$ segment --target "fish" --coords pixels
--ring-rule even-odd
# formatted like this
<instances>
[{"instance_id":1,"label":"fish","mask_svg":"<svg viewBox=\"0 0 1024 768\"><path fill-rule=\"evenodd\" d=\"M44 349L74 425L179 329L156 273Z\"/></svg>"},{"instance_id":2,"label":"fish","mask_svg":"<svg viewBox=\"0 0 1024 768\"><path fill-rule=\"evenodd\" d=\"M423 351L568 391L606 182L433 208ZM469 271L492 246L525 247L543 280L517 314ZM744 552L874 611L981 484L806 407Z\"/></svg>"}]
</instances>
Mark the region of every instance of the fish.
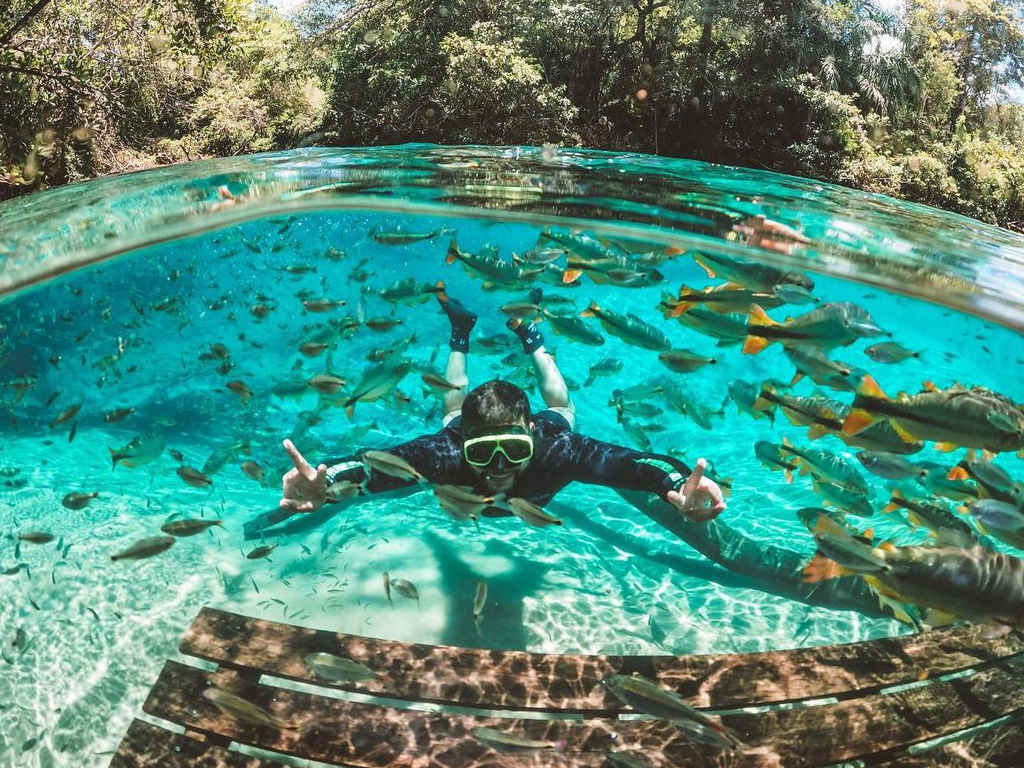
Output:
<instances>
[{"instance_id":1,"label":"fish","mask_svg":"<svg viewBox=\"0 0 1024 768\"><path fill-rule=\"evenodd\" d=\"M623 370L623 363L620 359L614 358L602 358L588 368L588 376L583 385L585 387L590 386L596 378L604 376L610 376L619 373Z\"/></svg>"},{"instance_id":2,"label":"fish","mask_svg":"<svg viewBox=\"0 0 1024 768\"><path fill-rule=\"evenodd\" d=\"M609 765L615 768L654 768L652 764L640 753L636 752L629 752L617 751L609 749L605 753L605 757Z\"/></svg>"},{"instance_id":3,"label":"fish","mask_svg":"<svg viewBox=\"0 0 1024 768\"><path fill-rule=\"evenodd\" d=\"M1024 549L1024 509L1018 506L994 499L989 498L975 501L968 507L968 513L977 523L981 530L1018 549Z\"/></svg>"},{"instance_id":4,"label":"fish","mask_svg":"<svg viewBox=\"0 0 1024 768\"><path fill-rule=\"evenodd\" d=\"M994 453L1024 448L1024 412L1005 396L980 387L968 389L958 385L944 390L928 387L922 393L893 400L886 395L870 375L863 378L843 427L843 434L854 435L881 419L888 419L898 434L906 440L927 440L935 442L939 451L949 451L961 446L986 449Z\"/></svg>"},{"instance_id":5,"label":"fish","mask_svg":"<svg viewBox=\"0 0 1024 768\"><path fill-rule=\"evenodd\" d=\"M40 531L30 531L17 534L17 539L20 541L36 544L44 544L53 541L55 537L51 533Z\"/></svg>"},{"instance_id":6,"label":"fish","mask_svg":"<svg viewBox=\"0 0 1024 768\"><path fill-rule=\"evenodd\" d=\"M512 261L518 264L524 264L532 266L543 266L554 262L563 256L567 255L568 251L562 248L546 247L536 247L520 254L512 253Z\"/></svg>"},{"instance_id":7,"label":"fish","mask_svg":"<svg viewBox=\"0 0 1024 768\"><path fill-rule=\"evenodd\" d=\"M176 470L176 472L186 484L195 487L210 487L213 483L212 478L200 471L186 465L180 465Z\"/></svg>"},{"instance_id":8,"label":"fish","mask_svg":"<svg viewBox=\"0 0 1024 768\"><path fill-rule=\"evenodd\" d=\"M424 232L408 232L400 230L386 230L376 227L368 234L375 242L385 245L404 245L456 234L456 229L445 227Z\"/></svg>"},{"instance_id":9,"label":"fish","mask_svg":"<svg viewBox=\"0 0 1024 768\"><path fill-rule=\"evenodd\" d=\"M328 502L337 502L360 494L361 490L359 485L347 480L342 480L332 484L325 489L325 497Z\"/></svg>"},{"instance_id":10,"label":"fish","mask_svg":"<svg viewBox=\"0 0 1024 768\"><path fill-rule=\"evenodd\" d=\"M959 479L949 479L947 470L941 466L924 462L920 465L926 469L925 473L917 478L917 482L933 494L946 498L959 501L972 502L980 497L979 489L970 481Z\"/></svg>"},{"instance_id":11,"label":"fish","mask_svg":"<svg viewBox=\"0 0 1024 768\"><path fill-rule=\"evenodd\" d=\"M387 679L386 675L374 671L368 667L347 657L340 656L324 652L307 654L303 659L304 663L317 676L334 682L349 683L372 681L381 681Z\"/></svg>"},{"instance_id":12,"label":"fish","mask_svg":"<svg viewBox=\"0 0 1024 768\"><path fill-rule=\"evenodd\" d=\"M775 417L774 404L768 403L763 407L755 407L762 389L760 385L740 379L731 381L728 387L728 396L735 404L738 412L746 413L756 419L767 418L773 425Z\"/></svg>"},{"instance_id":13,"label":"fish","mask_svg":"<svg viewBox=\"0 0 1024 768\"><path fill-rule=\"evenodd\" d=\"M597 317L607 332L632 345L656 351L665 351L671 349L671 341L658 329L631 313L623 315L601 307L592 300L589 307L581 313L582 317Z\"/></svg>"},{"instance_id":14,"label":"fish","mask_svg":"<svg viewBox=\"0 0 1024 768\"><path fill-rule=\"evenodd\" d=\"M28 571L29 565L25 563L19 563L14 566L0 571L0 574L7 576L15 575L22 570Z\"/></svg>"},{"instance_id":15,"label":"fish","mask_svg":"<svg viewBox=\"0 0 1024 768\"><path fill-rule=\"evenodd\" d=\"M433 492L443 510L456 520L476 519L486 508L495 502L495 498L491 496L485 497L473 492L469 486L463 486L440 484L433 486Z\"/></svg>"},{"instance_id":16,"label":"fish","mask_svg":"<svg viewBox=\"0 0 1024 768\"><path fill-rule=\"evenodd\" d=\"M813 582L858 573L879 596L933 609L950 616L979 623L994 622L1019 628L1024 625L1024 560L978 546L968 549L951 547L893 546L890 542L874 547L856 540L847 532L819 521L819 532L815 534L820 546L826 542L827 552L820 551L804 570L804 582Z\"/></svg>"},{"instance_id":17,"label":"fish","mask_svg":"<svg viewBox=\"0 0 1024 768\"><path fill-rule=\"evenodd\" d=\"M259 463L249 460L242 463L240 466L243 472L252 479L262 484L264 482L266 470Z\"/></svg>"},{"instance_id":18,"label":"fish","mask_svg":"<svg viewBox=\"0 0 1024 768\"><path fill-rule=\"evenodd\" d=\"M485 251L480 254L473 254L462 251L458 246L457 240L452 238L446 256L446 263L451 264L457 261L461 262L465 271L471 276L484 279L484 288L493 287L514 288L530 282L543 271L543 267L525 268L517 265L513 262L502 259L494 252Z\"/></svg>"},{"instance_id":19,"label":"fish","mask_svg":"<svg viewBox=\"0 0 1024 768\"><path fill-rule=\"evenodd\" d=\"M141 539L126 549L110 556L111 561L116 561L126 559L138 559L147 558L164 552L174 544L175 540L174 536L161 536Z\"/></svg>"},{"instance_id":20,"label":"fish","mask_svg":"<svg viewBox=\"0 0 1024 768\"><path fill-rule=\"evenodd\" d=\"M630 439L644 451L649 452L654 448L649 438L640 425L630 419L622 417L620 412L619 422L623 429Z\"/></svg>"},{"instance_id":21,"label":"fish","mask_svg":"<svg viewBox=\"0 0 1024 768\"><path fill-rule=\"evenodd\" d=\"M51 429L60 424L66 422L75 417L81 409L83 403L78 403L65 409L56 417L50 422L49 426Z\"/></svg>"},{"instance_id":22,"label":"fish","mask_svg":"<svg viewBox=\"0 0 1024 768\"><path fill-rule=\"evenodd\" d=\"M463 388L449 381L443 376L435 372L428 371L421 374L421 378L423 382L433 389L440 391L457 391Z\"/></svg>"},{"instance_id":23,"label":"fish","mask_svg":"<svg viewBox=\"0 0 1024 768\"><path fill-rule=\"evenodd\" d=\"M391 582L389 574L386 570L383 574L383 582L386 596L389 603L393 605L393 602L391 592Z\"/></svg>"},{"instance_id":24,"label":"fish","mask_svg":"<svg viewBox=\"0 0 1024 768\"><path fill-rule=\"evenodd\" d=\"M843 487L849 490L870 497L871 490L864 478L852 463L841 456L824 450L813 448L797 448L784 437L780 451L795 457L801 468L801 474L811 473L816 477Z\"/></svg>"},{"instance_id":25,"label":"fish","mask_svg":"<svg viewBox=\"0 0 1024 768\"><path fill-rule=\"evenodd\" d=\"M108 423L117 423L121 421L131 414L135 413L136 409L132 407L128 407L124 408L120 408L105 412L103 416L104 421Z\"/></svg>"},{"instance_id":26,"label":"fish","mask_svg":"<svg viewBox=\"0 0 1024 768\"><path fill-rule=\"evenodd\" d=\"M311 377L307 382L308 386L313 389L322 394L335 394L346 385L346 380L329 373L318 373Z\"/></svg>"},{"instance_id":27,"label":"fish","mask_svg":"<svg viewBox=\"0 0 1024 768\"><path fill-rule=\"evenodd\" d=\"M766 467L772 471L782 470L788 483L792 483L795 470L799 469L799 464L795 461L784 457L780 446L766 441L756 441L754 446L755 457Z\"/></svg>"},{"instance_id":28,"label":"fish","mask_svg":"<svg viewBox=\"0 0 1024 768\"><path fill-rule=\"evenodd\" d=\"M834 506L846 513L866 517L874 516L874 511L870 499L865 494L854 491L837 484L815 478L812 482L813 489L825 502Z\"/></svg>"},{"instance_id":29,"label":"fish","mask_svg":"<svg viewBox=\"0 0 1024 768\"><path fill-rule=\"evenodd\" d=\"M731 346L743 342L747 335L746 316L736 313L721 314L698 308L693 308L676 318L680 323L702 334L718 339L718 346Z\"/></svg>"},{"instance_id":30,"label":"fish","mask_svg":"<svg viewBox=\"0 0 1024 768\"><path fill-rule=\"evenodd\" d=\"M365 370L358 384L354 387L352 395L344 401L343 405L350 421L354 416L355 403L375 401L388 394L399 384L401 380L412 368L412 361L404 358L394 362L385 362Z\"/></svg>"},{"instance_id":31,"label":"fish","mask_svg":"<svg viewBox=\"0 0 1024 768\"><path fill-rule=\"evenodd\" d=\"M551 741L536 740L518 736L491 728L478 726L473 728L470 733L474 738L500 752L525 752L543 750L562 750L565 746L565 740Z\"/></svg>"},{"instance_id":32,"label":"fish","mask_svg":"<svg viewBox=\"0 0 1024 768\"><path fill-rule=\"evenodd\" d=\"M697 305L710 311L721 314L736 313L748 314L753 305L757 304L765 308L771 309L782 305L783 301L773 293L751 291L733 282L706 288L702 290L693 290L684 285L680 287L678 294L674 299L666 299L662 307L665 316L677 318Z\"/></svg>"},{"instance_id":33,"label":"fish","mask_svg":"<svg viewBox=\"0 0 1024 768\"><path fill-rule=\"evenodd\" d=\"M233 380L228 382L225 386L229 391L233 392L239 396L243 404L247 404L253 395L253 393L249 387L242 380Z\"/></svg>"},{"instance_id":34,"label":"fish","mask_svg":"<svg viewBox=\"0 0 1024 768\"><path fill-rule=\"evenodd\" d=\"M673 722L696 741L728 751L734 751L745 745L726 727L688 704L677 694L639 675L611 675L599 683L623 704L643 713Z\"/></svg>"},{"instance_id":35,"label":"fish","mask_svg":"<svg viewBox=\"0 0 1024 768\"><path fill-rule=\"evenodd\" d=\"M416 342L417 338L415 332L408 337L397 341L385 347L375 349L368 353L366 357L367 361L380 363L392 356L403 352Z\"/></svg>"},{"instance_id":36,"label":"fish","mask_svg":"<svg viewBox=\"0 0 1024 768\"><path fill-rule=\"evenodd\" d=\"M518 341L514 336L508 333L498 333L490 336L480 337L474 340L475 347L480 348L484 353L493 354L498 354L515 350L518 346Z\"/></svg>"},{"instance_id":37,"label":"fish","mask_svg":"<svg viewBox=\"0 0 1024 768\"><path fill-rule=\"evenodd\" d=\"M979 496L983 498L992 498L1018 506L1024 505L1024 485L1016 481L1004 470L990 461L978 461L970 457L962 460L946 474L949 481L963 481L970 479L976 483Z\"/></svg>"},{"instance_id":38,"label":"fish","mask_svg":"<svg viewBox=\"0 0 1024 768\"><path fill-rule=\"evenodd\" d=\"M503 313L511 317L539 322L542 309L538 304L527 301L517 301L504 304L498 309Z\"/></svg>"},{"instance_id":39,"label":"fish","mask_svg":"<svg viewBox=\"0 0 1024 768\"><path fill-rule=\"evenodd\" d=\"M899 455L872 451L861 451L856 454L857 458L867 470L880 477L893 480L901 480L916 477L921 477L927 474L928 470L912 463Z\"/></svg>"},{"instance_id":40,"label":"fish","mask_svg":"<svg viewBox=\"0 0 1024 768\"><path fill-rule=\"evenodd\" d=\"M605 342L604 337L592 328L578 316L570 312L555 312L545 308L542 315L549 321L552 331L556 334L590 346L602 346Z\"/></svg>"},{"instance_id":41,"label":"fish","mask_svg":"<svg viewBox=\"0 0 1024 768\"><path fill-rule=\"evenodd\" d=\"M792 271L784 271L772 266L719 254L694 251L690 254L712 279L717 277L752 290L772 294L776 285L791 284L813 290L814 282L804 274Z\"/></svg>"},{"instance_id":42,"label":"fish","mask_svg":"<svg viewBox=\"0 0 1024 768\"><path fill-rule=\"evenodd\" d=\"M383 300L393 303L401 303L409 306L427 301L432 294L444 292L445 286L444 281L438 281L433 284L417 282L415 278L409 277L397 281L379 291L377 295Z\"/></svg>"},{"instance_id":43,"label":"fish","mask_svg":"<svg viewBox=\"0 0 1024 768\"><path fill-rule=\"evenodd\" d=\"M777 406L793 425L809 427L808 439L815 440L827 434L840 431L842 424L839 414L845 413L845 404L820 396L812 396L804 397L779 394L773 385L765 381L753 405L753 409L762 410Z\"/></svg>"},{"instance_id":44,"label":"fish","mask_svg":"<svg viewBox=\"0 0 1024 768\"><path fill-rule=\"evenodd\" d=\"M205 475L213 475L226 465L227 463L236 461L239 453L249 454L251 449L250 440L242 440L214 449L205 461L201 471Z\"/></svg>"},{"instance_id":45,"label":"fish","mask_svg":"<svg viewBox=\"0 0 1024 768\"><path fill-rule=\"evenodd\" d=\"M719 407L716 411L705 405L686 393L678 387L666 384L664 388L664 396L669 406L678 412L686 416L703 429L708 430L714 429L711 419L715 415L720 417L725 415L724 407Z\"/></svg>"},{"instance_id":46,"label":"fish","mask_svg":"<svg viewBox=\"0 0 1024 768\"><path fill-rule=\"evenodd\" d=\"M426 478L416 469L402 458L383 451L371 451L363 452L361 459L368 474L374 470L383 474L403 480L414 480L418 482L426 482Z\"/></svg>"},{"instance_id":47,"label":"fish","mask_svg":"<svg viewBox=\"0 0 1024 768\"><path fill-rule=\"evenodd\" d=\"M482 618L483 611L486 605L488 590L486 581L481 580L477 582L474 596L473 605L473 614L474 622L478 627Z\"/></svg>"},{"instance_id":48,"label":"fish","mask_svg":"<svg viewBox=\"0 0 1024 768\"><path fill-rule=\"evenodd\" d=\"M562 521L550 515L540 507L523 498L513 497L503 501L497 505L511 512L529 525L537 527L545 527L549 525L562 525Z\"/></svg>"},{"instance_id":49,"label":"fish","mask_svg":"<svg viewBox=\"0 0 1024 768\"><path fill-rule=\"evenodd\" d=\"M856 390L856 383L849 381L849 377L854 373L854 368L848 364L832 360L822 352L814 348L795 345L784 345L783 350L797 370L790 384L795 384L806 375L817 384L839 390L852 392Z\"/></svg>"},{"instance_id":50,"label":"fish","mask_svg":"<svg viewBox=\"0 0 1024 768\"><path fill-rule=\"evenodd\" d=\"M222 520L184 519L168 522L161 526L161 531L167 534L177 537L186 537L198 534L213 526L222 526Z\"/></svg>"},{"instance_id":51,"label":"fish","mask_svg":"<svg viewBox=\"0 0 1024 768\"><path fill-rule=\"evenodd\" d=\"M246 559L254 560L267 558L277 547L279 545L276 544L272 545L261 545L246 554Z\"/></svg>"},{"instance_id":52,"label":"fish","mask_svg":"<svg viewBox=\"0 0 1024 768\"><path fill-rule=\"evenodd\" d=\"M901 509L906 510L908 520L912 526L925 526L940 545L966 549L980 544L979 538L971 526L952 513L947 507L936 503L909 499L904 496L900 490L894 489L888 504L883 508L883 512L889 513Z\"/></svg>"},{"instance_id":53,"label":"fish","mask_svg":"<svg viewBox=\"0 0 1024 768\"><path fill-rule=\"evenodd\" d=\"M876 362L889 364L901 362L912 357L920 359L921 351L913 351L895 342L883 342L867 347L864 351L866 355Z\"/></svg>"},{"instance_id":54,"label":"fish","mask_svg":"<svg viewBox=\"0 0 1024 768\"><path fill-rule=\"evenodd\" d=\"M381 333L388 331L405 322L402 319L394 316L379 316L367 319L362 323L370 329Z\"/></svg>"},{"instance_id":55,"label":"fish","mask_svg":"<svg viewBox=\"0 0 1024 768\"><path fill-rule=\"evenodd\" d=\"M71 492L64 496L61 503L66 508L74 510L79 510L85 508L91 500L98 497L98 492L89 493Z\"/></svg>"},{"instance_id":56,"label":"fish","mask_svg":"<svg viewBox=\"0 0 1024 768\"><path fill-rule=\"evenodd\" d=\"M419 593L415 586L411 581L404 579L390 579L390 586L399 594L409 599L414 599L419 603Z\"/></svg>"},{"instance_id":57,"label":"fish","mask_svg":"<svg viewBox=\"0 0 1024 768\"><path fill-rule=\"evenodd\" d=\"M129 468L134 468L153 461L161 454L165 446L165 442L161 437L153 436L135 436L125 445L118 449L108 448L111 458L113 470L120 463Z\"/></svg>"},{"instance_id":58,"label":"fish","mask_svg":"<svg viewBox=\"0 0 1024 768\"><path fill-rule=\"evenodd\" d=\"M776 297L783 302L789 304L798 304L819 303L820 299L812 295L809 288L791 283L786 282L775 286L773 292Z\"/></svg>"},{"instance_id":59,"label":"fish","mask_svg":"<svg viewBox=\"0 0 1024 768\"><path fill-rule=\"evenodd\" d=\"M203 698L210 702L221 712L243 723L272 728L279 730L301 730L301 728L281 720L260 707L245 699L215 686L210 686L204 690L202 694Z\"/></svg>"},{"instance_id":60,"label":"fish","mask_svg":"<svg viewBox=\"0 0 1024 768\"><path fill-rule=\"evenodd\" d=\"M826 517L842 527L850 531L852 535L857 535L855 530L850 527L843 512L819 507L805 507L797 510L796 514L799 520L803 523L810 533L814 534L817 524L818 518L822 516Z\"/></svg>"},{"instance_id":61,"label":"fish","mask_svg":"<svg viewBox=\"0 0 1024 768\"><path fill-rule=\"evenodd\" d=\"M860 337L881 335L883 331L876 325L865 310L851 303L841 302L825 304L807 313L780 323L770 318L761 306L754 305L749 314L747 324L747 336L743 346L743 354L757 354L772 343L777 342L792 346L806 346L819 349L830 349L851 344Z\"/></svg>"},{"instance_id":62,"label":"fish","mask_svg":"<svg viewBox=\"0 0 1024 768\"><path fill-rule=\"evenodd\" d=\"M329 312L347 305L347 301L324 298L312 298L302 300L302 304L305 310L318 313Z\"/></svg>"},{"instance_id":63,"label":"fish","mask_svg":"<svg viewBox=\"0 0 1024 768\"><path fill-rule=\"evenodd\" d=\"M708 364L713 364L717 362L716 358L705 357L685 349L671 349L659 353L658 358L668 369L681 373L689 373L697 370Z\"/></svg>"}]
</instances>

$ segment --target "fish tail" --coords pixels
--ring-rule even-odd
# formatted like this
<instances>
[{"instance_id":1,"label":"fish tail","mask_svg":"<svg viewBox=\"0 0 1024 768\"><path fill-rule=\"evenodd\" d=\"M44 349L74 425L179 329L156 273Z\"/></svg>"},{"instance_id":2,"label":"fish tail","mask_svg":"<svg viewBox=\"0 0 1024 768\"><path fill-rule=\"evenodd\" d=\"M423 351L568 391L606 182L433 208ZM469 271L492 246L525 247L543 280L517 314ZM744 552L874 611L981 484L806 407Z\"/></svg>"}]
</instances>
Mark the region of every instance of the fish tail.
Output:
<instances>
[{"instance_id":1,"label":"fish tail","mask_svg":"<svg viewBox=\"0 0 1024 768\"><path fill-rule=\"evenodd\" d=\"M860 408L853 408L844 420L842 427L842 434L848 436L856 435L878 421L877 417L865 410Z\"/></svg>"},{"instance_id":2,"label":"fish tail","mask_svg":"<svg viewBox=\"0 0 1024 768\"><path fill-rule=\"evenodd\" d=\"M449 245L445 261L446 264L452 264L458 259L459 250L456 237L453 237Z\"/></svg>"},{"instance_id":3,"label":"fish tail","mask_svg":"<svg viewBox=\"0 0 1024 768\"><path fill-rule=\"evenodd\" d=\"M581 317L597 317L599 312L602 311L600 307L596 302L592 300L588 308L581 312Z\"/></svg>"},{"instance_id":4,"label":"fish tail","mask_svg":"<svg viewBox=\"0 0 1024 768\"><path fill-rule=\"evenodd\" d=\"M745 340L742 349L743 354L757 354L770 344L771 340L765 337L757 335L756 329L781 325L770 318L760 305L754 304L750 310L747 323L748 335Z\"/></svg>"},{"instance_id":5,"label":"fish tail","mask_svg":"<svg viewBox=\"0 0 1024 768\"><path fill-rule=\"evenodd\" d=\"M835 561L828 558L818 551L803 570L803 581L806 583L816 583L822 581L841 577L847 574L841 565Z\"/></svg>"},{"instance_id":6,"label":"fish tail","mask_svg":"<svg viewBox=\"0 0 1024 768\"><path fill-rule=\"evenodd\" d=\"M957 480L965 480L969 478L969 475L965 469L958 465L949 470L946 476L948 480L954 481Z\"/></svg>"},{"instance_id":7,"label":"fish tail","mask_svg":"<svg viewBox=\"0 0 1024 768\"><path fill-rule=\"evenodd\" d=\"M757 304L753 304L750 309L748 316L748 326L761 327L768 327L781 325L769 317L763 308Z\"/></svg>"},{"instance_id":8,"label":"fish tail","mask_svg":"<svg viewBox=\"0 0 1024 768\"><path fill-rule=\"evenodd\" d=\"M112 462L112 471L116 468L119 458L117 454L114 449L107 447L110 454Z\"/></svg>"},{"instance_id":9,"label":"fish tail","mask_svg":"<svg viewBox=\"0 0 1024 768\"><path fill-rule=\"evenodd\" d=\"M579 269L566 268L562 274L561 281L564 286L572 283L579 279L583 272Z\"/></svg>"}]
</instances>

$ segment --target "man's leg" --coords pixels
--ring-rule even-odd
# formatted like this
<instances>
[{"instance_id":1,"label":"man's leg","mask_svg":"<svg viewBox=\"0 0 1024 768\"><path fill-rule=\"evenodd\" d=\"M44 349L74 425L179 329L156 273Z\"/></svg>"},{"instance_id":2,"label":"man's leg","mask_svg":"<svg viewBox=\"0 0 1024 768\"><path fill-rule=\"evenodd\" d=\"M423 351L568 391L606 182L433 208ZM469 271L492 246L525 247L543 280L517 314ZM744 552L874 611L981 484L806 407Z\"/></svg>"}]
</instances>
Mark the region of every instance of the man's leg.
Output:
<instances>
[{"instance_id":1,"label":"man's leg","mask_svg":"<svg viewBox=\"0 0 1024 768\"><path fill-rule=\"evenodd\" d=\"M531 356L538 378L542 397L548 408L563 416L569 423L571 428L575 428L575 408L571 401L566 383L554 359L544 346L542 335L534 323L525 323L521 320L514 318L508 321L507 325L522 341L525 352Z\"/></svg>"},{"instance_id":2,"label":"man's leg","mask_svg":"<svg viewBox=\"0 0 1024 768\"><path fill-rule=\"evenodd\" d=\"M447 390L443 397L443 406L444 414L443 423L446 427L450 421L460 414L462 404L468 391L468 379L466 365L469 335L477 319L476 315L468 310L459 302L442 291L436 295L451 323L450 352L447 364L445 377L451 383L458 386L459 390Z\"/></svg>"}]
</instances>

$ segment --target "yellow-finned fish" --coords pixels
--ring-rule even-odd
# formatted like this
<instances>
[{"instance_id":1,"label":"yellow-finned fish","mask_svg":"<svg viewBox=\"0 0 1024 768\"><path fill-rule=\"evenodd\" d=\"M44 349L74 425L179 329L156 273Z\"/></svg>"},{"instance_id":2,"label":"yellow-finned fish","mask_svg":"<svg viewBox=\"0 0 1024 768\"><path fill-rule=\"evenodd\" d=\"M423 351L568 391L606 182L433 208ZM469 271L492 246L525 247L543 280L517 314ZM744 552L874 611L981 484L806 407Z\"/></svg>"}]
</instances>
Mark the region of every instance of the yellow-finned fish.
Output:
<instances>
[{"instance_id":1,"label":"yellow-finned fish","mask_svg":"<svg viewBox=\"0 0 1024 768\"><path fill-rule=\"evenodd\" d=\"M978 546L967 549L953 547L895 546L888 542L875 547L860 541L827 518L819 518L815 533L820 551L804 570L804 581L811 582L859 573L880 597L930 608L949 615L978 623L993 622L1024 628L1024 560Z\"/></svg>"}]
</instances>

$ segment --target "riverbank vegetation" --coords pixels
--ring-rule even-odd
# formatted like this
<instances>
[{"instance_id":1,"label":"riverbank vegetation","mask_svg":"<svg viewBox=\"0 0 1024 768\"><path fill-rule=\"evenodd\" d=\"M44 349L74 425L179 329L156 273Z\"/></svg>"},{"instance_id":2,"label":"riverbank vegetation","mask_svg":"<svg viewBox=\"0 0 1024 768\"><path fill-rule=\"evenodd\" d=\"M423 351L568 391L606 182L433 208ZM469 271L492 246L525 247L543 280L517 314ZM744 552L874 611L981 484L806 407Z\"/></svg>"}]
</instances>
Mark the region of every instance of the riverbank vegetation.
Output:
<instances>
[{"instance_id":1,"label":"riverbank vegetation","mask_svg":"<svg viewBox=\"0 0 1024 768\"><path fill-rule=\"evenodd\" d=\"M782 171L923 202L1024 232L1024 106L1024 24L1021 7L998 0L913 0L885 7L863 0L313 0L286 17L254 0L15 0L0 15L0 198L107 173L196 159L313 144L360 145L419 141L443 143L552 144L645 152Z\"/></svg>"}]
</instances>

